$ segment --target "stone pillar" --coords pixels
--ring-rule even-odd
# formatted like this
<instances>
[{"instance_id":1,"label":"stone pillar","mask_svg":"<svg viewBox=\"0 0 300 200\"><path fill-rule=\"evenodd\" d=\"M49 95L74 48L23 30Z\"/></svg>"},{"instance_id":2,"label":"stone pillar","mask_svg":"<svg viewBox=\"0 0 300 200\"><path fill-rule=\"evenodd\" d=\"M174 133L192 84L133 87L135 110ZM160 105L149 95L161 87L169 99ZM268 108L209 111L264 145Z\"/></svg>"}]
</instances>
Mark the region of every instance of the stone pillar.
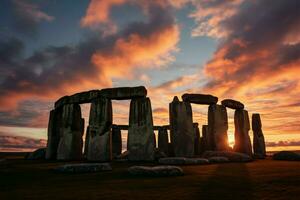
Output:
<instances>
[{"instance_id":1,"label":"stone pillar","mask_svg":"<svg viewBox=\"0 0 300 200\"><path fill-rule=\"evenodd\" d=\"M234 151L244 153L250 155L248 156L252 156L252 148L250 139L249 135L250 125L248 113L248 111L241 109L236 109L234 115L235 135L235 140Z\"/></svg>"},{"instance_id":2,"label":"stone pillar","mask_svg":"<svg viewBox=\"0 0 300 200\"><path fill-rule=\"evenodd\" d=\"M84 129L84 120L81 116L81 109L79 105L77 104L67 104L62 107L62 123L60 140L57 151L57 159L60 160L78 160L82 158L82 152L83 142L82 138Z\"/></svg>"},{"instance_id":3,"label":"stone pillar","mask_svg":"<svg viewBox=\"0 0 300 200\"><path fill-rule=\"evenodd\" d=\"M266 152L265 141L264 136L262 130L262 125L261 121L260 114L256 113L252 115L252 121L253 139L253 144L254 156L258 158L263 158L266 156Z\"/></svg>"},{"instance_id":4,"label":"stone pillar","mask_svg":"<svg viewBox=\"0 0 300 200\"><path fill-rule=\"evenodd\" d=\"M209 146L208 144L209 150L224 151L229 150L228 139L227 131L228 129L228 123L227 112L226 107L225 107L221 105L213 104L209 106L208 113L208 140Z\"/></svg>"},{"instance_id":5,"label":"stone pillar","mask_svg":"<svg viewBox=\"0 0 300 200\"><path fill-rule=\"evenodd\" d=\"M88 135L87 154L87 159L91 161L98 161L103 162L112 160L112 150L111 137L112 115L112 105L111 100L102 97L97 99L92 102L90 110L89 123L88 129L89 131Z\"/></svg>"},{"instance_id":6,"label":"stone pillar","mask_svg":"<svg viewBox=\"0 0 300 200\"><path fill-rule=\"evenodd\" d=\"M169 114L170 126L171 142L173 147L174 153L176 157L190 157L194 156L194 146L195 132L193 126L192 115L192 111L191 104L188 102L180 102L176 96L175 96L173 100L169 105Z\"/></svg>"},{"instance_id":7,"label":"stone pillar","mask_svg":"<svg viewBox=\"0 0 300 200\"><path fill-rule=\"evenodd\" d=\"M198 123L195 123L193 124L194 128L195 135L194 146L194 151L195 155L200 155L201 153L201 145L200 132Z\"/></svg>"},{"instance_id":8,"label":"stone pillar","mask_svg":"<svg viewBox=\"0 0 300 200\"><path fill-rule=\"evenodd\" d=\"M122 152L122 144L121 129L117 126L113 126L112 129L112 151L113 157L115 157L121 154Z\"/></svg>"},{"instance_id":9,"label":"stone pillar","mask_svg":"<svg viewBox=\"0 0 300 200\"><path fill-rule=\"evenodd\" d=\"M209 140L208 135L209 137L208 132L208 125L203 125L202 127L202 131L203 145L203 149L204 151L212 149L213 148L209 147Z\"/></svg>"},{"instance_id":10,"label":"stone pillar","mask_svg":"<svg viewBox=\"0 0 300 200\"><path fill-rule=\"evenodd\" d=\"M129 152L128 159L132 161L150 161L154 160L154 136L153 123L151 103L149 98L136 98L131 100L130 106L129 121L128 137L127 148Z\"/></svg>"},{"instance_id":11,"label":"stone pillar","mask_svg":"<svg viewBox=\"0 0 300 200\"><path fill-rule=\"evenodd\" d=\"M160 129L159 127L158 134L158 148L160 152L164 152L167 156L168 154L168 133L166 128L162 127Z\"/></svg>"},{"instance_id":12,"label":"stone pillar","mask_svg":"<svg viewBox=\"0 0 300 200\"><path fill-rule=\"evenodd\" d=\"M61 133L60 132L62 124L61 123L62 113L62 109L55 109L50 111L49 121L48 126L48 136L46 154L46 159L56 159L57 157L57 149L59 144L60 136Z\"/></svg>"}]
</instances>

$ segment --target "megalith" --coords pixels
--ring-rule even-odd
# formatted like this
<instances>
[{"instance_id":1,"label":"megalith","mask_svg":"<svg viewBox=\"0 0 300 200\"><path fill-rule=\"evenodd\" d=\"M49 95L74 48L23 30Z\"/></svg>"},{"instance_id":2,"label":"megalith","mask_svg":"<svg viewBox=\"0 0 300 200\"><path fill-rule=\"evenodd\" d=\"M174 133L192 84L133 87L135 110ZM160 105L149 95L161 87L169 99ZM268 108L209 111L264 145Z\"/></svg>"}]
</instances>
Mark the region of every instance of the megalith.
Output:
<instances>
[{"instance_id":1,"label":"megalith","mask_svg":"<svg viewBox=\"0 0 300 200\"><path fill-rule=\"evenodd\" d=\"M247 154L247 155L252 156L252 149L251 142L249 134L250 126L248 111L241 109L236 109L234 115L234 119L235 131L234 135L235 139L234 151Z\"/></svg>"},{"instance_id":2,"label":"megalith","mask_svg":"<svg viewBox=\"0 0 300 200\"><path fill-rule=\"evenodd\" d=\"M130 104L129 123L127 148L129 152L128 159L132 161L149 161L154 160L154 147L155 149L154 140L154 136L153 123L151 103L149 98L133 98Z\"/></svg>"},{"instance_id":3,"label":"megalith","mask_svg":"<svg viewBox=\"0 0 300 200\"><path fill-rule=\"evenodd\" d=\"M169 113L170 127L171 141L173 148L175 157L190 157L194 156L194 148L195 132L193 127L192 112L191 104L188 102L183 102L179 101L178 97L176 95L173 100L169 105Z\"/></svg>"},{"instance_id":4,"label":"megalith","mask_svg":"<svg viewBox=\"0 0 300 200\"><path fill-rule=\"evenodd\" d=\"M61 119L62 124L60 133L61 133L60 139L57 151L57 159L60 160L78 160L82 158L82 152L83 142L82 138L84 129L84 120L81 116L81 109L79 105L77 104L67 104L62 107L62 121Z\"/></svg>"},{"instance_id":5,"label":"megalith","mask_svg":"<svg viewBox=\"0 0 300 200\"><path fill-rule=\"evenodd\" d=\"M194 153L195 155L199 155L201 154L201 150L202 146L201 144L202 142L200 136L199 124L197 123L195 123L193 124L195 137L194 142Z\"/></svg>"},{"instance_id":6,"label":"megalith","mask_svg":"<svg viewBox=\"0 0 300 200\"><path fill-rule=\"evenodd\" d=\"M167 156L169 152L168 151L168 133L166 128L162 127L158 129L158 148L160 152L164 152Z\"/></svg>"},{"instance_id":7,"label":"megalith","mask_svg":"<svg viewBox=\"0 0 300 200\"><path fill-rule=\"evenodd\" d=\"M116 156L121 154L122 150L122 144L121 129L116 125L115 124L112 128L112 151L113 157L117 157Z\"/></svg>"},{"instance_id":8,"label":"megalith","mask_svg":"<svg viewBox=\"0 0 300 200\"><path fill-rule=\"evenodd\" d=\"M50 113L47 134L48 136L46 154L46 159L56 159L57 157L57 149L59 144L60 138L61 132L60 134L62 123L61 124L62 118L62 109L53 109L55 110L51 110Z\"/></svg>"},{"instance_id":9,"label":"megalith","mask_svg":"<svg viewBox=\"0 0 300 200\"><path fill-rule=\"evenodd\" d=\"M208 145L210 145L209 141L208 126L209 125L202 125L202 136L203 140L202 145L203 143L203 149L204 151L209 150L210 150L213 148Z\"/></svg>"},{"instance_id":10,"label":"megalith","mask_svg":"<svg viewBox=\"0 0 300 200\"><path fill-rule=\"evenodd\" d=\"M89 124L88 129L89 133L87 135L88 138L85 140L88 142L87 147L87 160L104 162L112 159L111 129L112 125L112 104L110 99L104 98L99 98L94 100L91 104L89 119Z\"/></svg>"},{"instance_id":11,"label":"megalith","mask_svg":"<svg viewBox=\"0 0 300 200\"><path fill-rule=\"evenodd\" d=\"M227 131L228 129L228 119L226 107L222 105L213 104L209 106L208 111L208 148L210 148L206 150L213 150L220 151L229 150L228 139Z\"/></svg>"},{"instance_id":12,"label":"megalith","mask_svg":"<svg viewBox=\"0 0 300 200\"><path fill-rule=\"evenodd\" d=\"M262 130L262 125L260 115L261 114L255 113L252 116L252 121L253 139L253 146L254 156L259 158L263 158L266 156L266 152L265 141L264 136Z\"/></svg>"}]
</instances>

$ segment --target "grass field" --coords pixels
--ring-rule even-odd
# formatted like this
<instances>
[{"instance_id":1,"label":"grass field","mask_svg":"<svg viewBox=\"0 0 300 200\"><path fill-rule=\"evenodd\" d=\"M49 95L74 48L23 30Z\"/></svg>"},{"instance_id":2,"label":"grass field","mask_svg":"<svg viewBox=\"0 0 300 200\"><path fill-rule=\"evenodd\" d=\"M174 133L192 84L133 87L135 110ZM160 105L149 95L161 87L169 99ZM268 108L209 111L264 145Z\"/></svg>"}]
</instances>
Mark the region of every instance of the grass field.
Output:
<instances>
[{"instance_id":1,"label":"grass field","mask_svg":"<svg viewBox=\"0 0 300 200\"><path fill-rule=\"evenodd\" d=\"M54 167L64 164L63 162L29 161L22 159L23 154L0 154L2 158L6 157L8 163L4 166L0 166L0 199L53 199L106 199L115 200L130 199L147 200L162 199L160 200L178 199L182 200L189 199L240 199L244 200L269 199L300 199L300 162L265 160L259 160L249 163L238 163L216 164L197 166L182 166L186 175L179 177L166 177L162 178L146 177L134 177L129 175L126 170L129 166L143 163L112 163L113 171L88 174L62 174L52 171Z\"/></svg>"}]
</instances>

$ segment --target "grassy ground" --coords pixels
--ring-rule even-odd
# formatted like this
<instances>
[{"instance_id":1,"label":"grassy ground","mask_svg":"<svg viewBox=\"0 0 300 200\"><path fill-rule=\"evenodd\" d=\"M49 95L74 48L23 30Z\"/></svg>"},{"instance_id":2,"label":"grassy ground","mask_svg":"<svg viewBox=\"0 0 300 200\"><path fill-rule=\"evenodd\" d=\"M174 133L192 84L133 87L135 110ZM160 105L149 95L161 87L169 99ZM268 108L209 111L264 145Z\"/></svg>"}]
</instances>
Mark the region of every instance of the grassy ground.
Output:
<instances>
[{"instance_id":1,"label":"grassy ground","mask_svg":"<svg viewBox=\"0 0 300 200\"><path fill-rule=\"evenodd\" d=\"M0 167L0 200L9 199L108 199L112 200L133 199L150 200L159 199L165 200L174 199L240 199L245 200L256 199L300 199L300 162L276 161L269 159L246 163L215 164L199 166L184 166L182 167L186 175L179 177L166 177L162 178L140 177L131 177L126 171L127 167L137 163L112 163L113 171L88 174L62 174L51 171L55 167L65 163L63 162L29 161L21 159L23 155L19 155L1 154L8 159L8 165Z\"/></svg>"}]
</instances>

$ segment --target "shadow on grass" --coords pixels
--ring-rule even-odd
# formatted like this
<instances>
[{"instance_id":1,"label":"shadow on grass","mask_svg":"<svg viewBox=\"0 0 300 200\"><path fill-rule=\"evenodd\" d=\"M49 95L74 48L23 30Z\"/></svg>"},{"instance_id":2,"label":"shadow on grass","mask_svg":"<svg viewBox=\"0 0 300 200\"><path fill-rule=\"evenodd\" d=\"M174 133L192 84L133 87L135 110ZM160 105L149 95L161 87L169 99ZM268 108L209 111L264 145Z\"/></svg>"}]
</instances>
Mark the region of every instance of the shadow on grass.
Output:
<instances>
[{"instance_id":1,"label":"shadow on grass","mask_svg":"<svg viewBox=\"0 0 300 200\"><path fill-rule=\"evenodd\" d=\"M201 189L201 194L198 196L206 199L237 199L250 200L254 199L254 191L253 186L251 182L246 164L242 163L235 163L231 164L219 164L215 171L206 182Z\"/></svg>"}]
</instances>

